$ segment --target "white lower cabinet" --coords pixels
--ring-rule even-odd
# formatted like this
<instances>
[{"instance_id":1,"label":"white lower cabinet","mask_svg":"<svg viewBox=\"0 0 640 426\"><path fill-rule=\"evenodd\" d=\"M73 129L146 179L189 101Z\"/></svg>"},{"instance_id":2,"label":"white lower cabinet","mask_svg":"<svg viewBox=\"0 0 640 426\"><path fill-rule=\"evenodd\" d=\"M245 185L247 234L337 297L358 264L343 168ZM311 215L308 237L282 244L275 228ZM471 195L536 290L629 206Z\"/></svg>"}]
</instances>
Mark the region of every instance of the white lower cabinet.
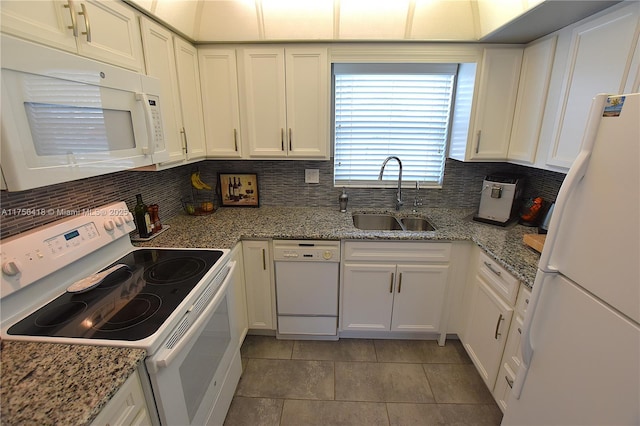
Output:
<instances>
[{"instance_id":1,"label":"white lower cabinet","mask_svg":"<svg viewBox=\"0 0 640 426\"><path fill-rule=\"evenodd\" d=\"M441 243L381 242L346 242L342 276L342 293L341 326L342 331L405 332L441 332L441 316L443 308L449 267L450 244ZM417 262L394 263L396 258L413 259ZM429 262L424 259L435 254L437 260Z\"/></svg>"},{"instance_id":2,"label":"white lower cabinet","mask_svg":"<svg viewBox=\"0 0 640 426\"><path fill-rule=\"evenodd\" d=\"M275 330L273 302L275 300L273 296L274 289L273 282L273 271L270 250L270 242L265 240L257 240L253 241L243 241L242 246L244 266L248 328L262 330Z\"/></svg>"},{"instance_id":3,"label":"white lower cabinet","mask_svg":"<svg viewBox=\"0 0 640 426\"><path fill-rule=\"evenodd\" d=\"M489 389L493 390L501 362L514 310L515 297L518 291L518 282L503 268L483 253L479 253L476 271L470 284L470 308L465 329L461 339L466 350L484 381Z\"/></svg>"},{"instance_id":4,"label":"white lower cabinet","mask_svg":"<svg viewBox=\"0 0 640 426\"><path fill-rule=\"evenodd\" d=\"M149 414L140 380L139 373L136 371L128 378L118 391L101 411L91 424L93 426L120 425L124 426L129 425L151 425L151 420Z\"/></svg>"},{"instance_id":5,"label":"white lower cabinet","mask_svg":"<svg viewBox=\"0 0 640 426\"><path fill-rule=\"evenodd\" d=\"M506 344L502 358L501 366L498 374L493 392L494 397L500 409L504 412L507 407L508 396L512 388L514 379L522 361L521 346L521 335L523 326L524 318L531 294L530 290L523 285L521 285L516 305L516 315L512 322L507 339Z\"/></svg>"},{"instance_id":6,"label":"white lower cabinet","mask_svg":"<svg viewBox=\"0 0 640 426\"><path fill-rule=\"evenodd\" d=\"M238 344L241 345L248 331L248 320L247 313L244 264L244 260L242 247L242 243L238 243L231 251L230 255L232 261L235 261L237 266L234 276L233 287L234 299L234 309L235 319L234 323L236 328L236 336L238 336L239 340Z\"/></svg>"}]
</instances>

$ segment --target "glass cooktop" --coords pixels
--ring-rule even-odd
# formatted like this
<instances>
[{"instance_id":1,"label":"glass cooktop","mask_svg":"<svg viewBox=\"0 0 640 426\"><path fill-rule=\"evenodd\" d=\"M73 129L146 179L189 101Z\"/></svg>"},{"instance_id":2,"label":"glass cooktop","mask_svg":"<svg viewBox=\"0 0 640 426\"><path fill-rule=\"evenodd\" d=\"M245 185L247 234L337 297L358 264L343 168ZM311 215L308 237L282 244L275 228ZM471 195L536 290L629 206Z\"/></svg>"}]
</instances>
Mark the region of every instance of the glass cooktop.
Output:
<instances>
[{"instance_id":1,"label":"glass cooktop","mask_svg":"<svg viewBox=\"0 0 640 426\"><path fill-rule=\"evenodd\" d=\"M126 264L127 268L121 268L110 275L97 287L83 293L72 293L66 292L28 316L8 329L8 335L44 336L57 337L134 341L143 339L155 333L165 321L223 255L223 251L213 250L140 249L131 252L113 264Z\"/></svg>"}]
</instances>

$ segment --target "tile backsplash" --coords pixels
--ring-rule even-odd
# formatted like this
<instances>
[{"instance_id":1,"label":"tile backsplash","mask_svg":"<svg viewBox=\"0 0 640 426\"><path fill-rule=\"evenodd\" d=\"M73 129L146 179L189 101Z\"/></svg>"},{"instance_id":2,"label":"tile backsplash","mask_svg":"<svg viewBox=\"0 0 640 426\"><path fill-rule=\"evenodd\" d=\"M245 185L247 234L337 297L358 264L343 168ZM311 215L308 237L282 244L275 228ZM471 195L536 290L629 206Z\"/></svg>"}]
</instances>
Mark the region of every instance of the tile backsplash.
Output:
<instances>
[{"instance_id":1,"label":"tile backsplash","mask_svg":"<svg viewBox=\"0 0 640 426\"><path fill-rule=\"evenodd\" d=\"M0 192L2 215L0 219L1 237L5 238L65 217L58 212L76 212L119 201L125 201L131 210L135 204L135 194L141 193L146 204L158 203L162 220L167 220L182 212L180 199L191 195L190 174L197 167L201 172L202 180L213 185L217 180L217 173L257 173L261 205L270 206L279 205L325 207L338 207L338 199L341 189L333 187L333 167L331 161L243 160L209 160L157 172L137 172L127 171L19 192ZM524 197L539 196L554 201L565 174L504 163L464 163L447 159L442 189L421 189L419 195L425 206L476 207L479 203L482 180L487 174L499 172L519 174L528 177ZM377 189L347 188L350 208L394 208L395 189ZM319 169L320 179L318 184L308 184L304 182L305 169ZM410 206L416 190L406 188L403 192L406 207ZM54 212L37 216L34 211Z\"/></svg>"}]
</instances>

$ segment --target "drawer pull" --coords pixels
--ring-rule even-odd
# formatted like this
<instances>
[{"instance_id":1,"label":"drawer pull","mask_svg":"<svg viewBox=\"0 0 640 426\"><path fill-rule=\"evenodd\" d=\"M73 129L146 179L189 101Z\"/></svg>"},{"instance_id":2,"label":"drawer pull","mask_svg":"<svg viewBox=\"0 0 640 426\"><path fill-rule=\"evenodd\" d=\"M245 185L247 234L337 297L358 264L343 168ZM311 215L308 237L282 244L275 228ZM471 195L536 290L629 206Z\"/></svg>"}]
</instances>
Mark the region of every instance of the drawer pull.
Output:
<instances>
[{"instance_id":1,"label":"drawer pull","mask_svg":"<svg viewBox=\"0 0 640 426\"><path fill-rule=\"evenodd\" d=\"M237 134L237 130L235 127L233 130L234 144L234 148L237 153L238 151L238 145Z\"/></svg>"},{"instance_id":2,"label":"drawer pull","mask_svg":"<svg viewBox=\"0 0 640 426\"><path fill-rule=\"evenodd\" d=\"M263 266L263 270L266 270L266 253L265 249L262 249L262 256Z\"/></svg>"},{"instance_id":3,"label":"drawer pull","mask_svg":"<svg viewBox=\"0 0 640 426\"><path fill-rule=\"evenodd\" d=\"M399 276L399 282L398 293L402 292L401 291L402 279L402 273L400 273Z\"/></svg>"},{"instance_id":4,"label":"drawer pull","mask_svg":"<svg viewBox=\"0 0 640 426\"><path fill-rule=\"evenodd\" d=\"M513 385L514 381L508 378L510 377L506 376L505 375L505 379L507 383L510 388L513 388Z\"/></svg>"},{"instance_id":5,"label":"drawer pull","mask_svg":"<svg viewBox=\"0 0 640 426\"><path fill-rule=\"evenodd\" d=\"M500 325L504 318L502 314L500 314L496 325L494 337L497 340L501 334L499 331Z\"/></svg>"},{"instance_id":6,"label":"drawer pull","mask_svg":"<svg viewBox=\"0 0 640 426\"><path fill-rule=\"evenodd\" d=\"M492 272L498 276L501 276L501 271L494 269L492 264L485 261L483 262L485 265L491 272Z\"/></svg>"},{"instance_id":7,"label":"drawer pull","mask_svg":"<svg viewBox=\"0 0 640 426\"><path fill-rule=\"evenodd\" d=\"M390 287L389 292L391 293L393 292L394 276L396 274L392 273L391 276L390 283Z\"/></svg>"},{"instance_id":8,"label":"drawer pull","mask_svg":"<svg viewBox=\"0 0 640 426\"><path fill-rule=\"evenodd\" d=\"M284 130L285 129L281 128L281 151L285 151L284 144Z\"/></svg>"}]
</instances>

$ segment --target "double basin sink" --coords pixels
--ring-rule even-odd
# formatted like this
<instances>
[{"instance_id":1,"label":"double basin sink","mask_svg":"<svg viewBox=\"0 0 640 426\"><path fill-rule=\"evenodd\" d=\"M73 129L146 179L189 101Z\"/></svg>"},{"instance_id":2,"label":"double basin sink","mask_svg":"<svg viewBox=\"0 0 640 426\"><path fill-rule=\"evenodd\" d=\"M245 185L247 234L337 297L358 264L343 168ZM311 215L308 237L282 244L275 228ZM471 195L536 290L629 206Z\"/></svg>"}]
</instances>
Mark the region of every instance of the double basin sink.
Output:
<instances>
[{"instance_id":1,"label":"double basin sink","mask_svg":"<svg viewBox=\"0 0 640 426\"><path fill-rule=\"evenodd\" d=\"M362 230L400 231L434 231L435 227L426 219L418 217L408 217L396 218L395 216L388 214L366 213L353 213L353 222L355 227Z\"/></svg>"}]
</instances>

